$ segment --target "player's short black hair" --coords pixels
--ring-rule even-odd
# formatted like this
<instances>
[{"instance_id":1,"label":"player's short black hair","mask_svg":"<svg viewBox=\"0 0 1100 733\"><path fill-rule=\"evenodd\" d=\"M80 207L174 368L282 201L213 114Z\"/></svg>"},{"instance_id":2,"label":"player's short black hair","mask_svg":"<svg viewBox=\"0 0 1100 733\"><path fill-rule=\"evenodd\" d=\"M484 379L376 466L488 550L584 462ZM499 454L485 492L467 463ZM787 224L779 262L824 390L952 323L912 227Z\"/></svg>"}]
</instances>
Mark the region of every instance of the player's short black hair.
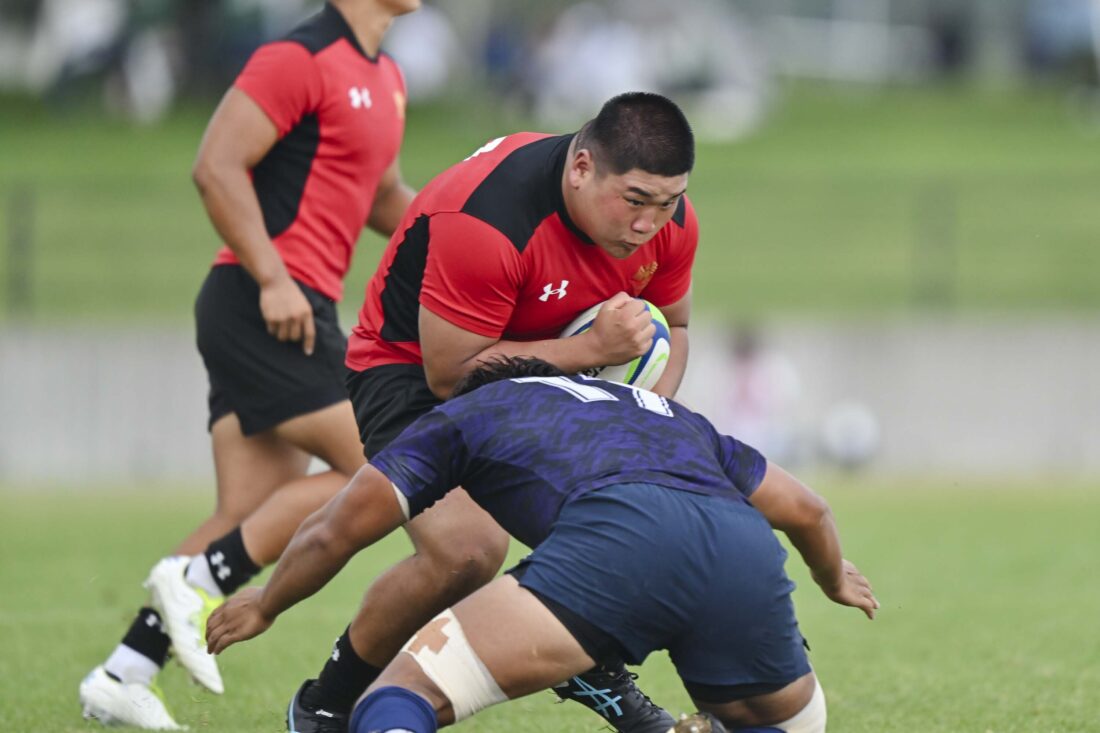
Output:
<instances>
[{"instance_id":1,"label":"player's short black hair","mask_svg":"<svg viewBox=\"0 0 1100 733\"><path fill-rule=\"evenodd\" d=\"M694 138L691 126L681 109L669 99L659 94L644 92L631 92L616 96L605 103L596 117L585 124L577 134L575 150L588 149L596 160L598 168L619 176L635 168L651 174L669 177L690 173L694 165Z\"/></svg>"},{"instance_id":2,"label":"player's short black hair","mask_svg":"<svg viewBox=\"0 0 1100 733\"><path fill-rule=\"evenodd\" d=\"M515 357L499 356L486 361L481 362L479 366L460 380L452 391L451 398L458 397L487 384L508 379L527 377L543 377L564 376L565 372L546 361L533 357L519 356Z\"/></svg>"}]
</instances>

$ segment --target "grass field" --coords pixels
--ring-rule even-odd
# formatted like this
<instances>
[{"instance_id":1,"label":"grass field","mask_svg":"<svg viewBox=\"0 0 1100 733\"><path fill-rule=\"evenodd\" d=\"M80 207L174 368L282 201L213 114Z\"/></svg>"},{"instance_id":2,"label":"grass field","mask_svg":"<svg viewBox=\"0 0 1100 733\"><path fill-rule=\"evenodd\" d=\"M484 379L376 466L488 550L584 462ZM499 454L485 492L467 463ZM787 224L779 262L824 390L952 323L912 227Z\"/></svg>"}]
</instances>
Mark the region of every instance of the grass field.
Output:
<instances>
[{"instance_id":1,"label":"grass field","mask_svg":"<svg viewBox=\"0 0 1100 733\"><path fill-rule=\"evenodd\" d=\"M832 501L845 537L847 553L874 582L883 607L876 622L822 599L793 558L788 566L800 586L795 598L814 663L829 696L831 730L843 733L914 733L918 731L997 733L1067 733L1097 731L1095 705L1100 679L1100 638L1096 631L1100 586L1094 581L1100 568L1100 492L1095 485L1067 483L981 487L831 479L818 486ZM81 677L112 649L142 598L139 582L156 557L202 516L209 503L203 492L160 488L130 493L31 492L10 488L0 493L0 640L0 729L59 732L94 730L80 719L75 690ZM179 719L194 730L216 732L282 731L282 707L301 679L316 673L334 636L343 628L367 580L406 550L404 537L395 537L357 559L328 589L282 617L266 636L228 651L221 661L229 692L218 698L192 687L178 667L170 665L161 681ZM498 707L456 729L489 733L599 730L598 720L575 706L555 705L546 693ZM657 654L642 670L641 684L660 702L678 712L689 705L665 657Z\"/></svg>"},{"instance_id":2,"label":"grass field","mask_svg":"<svg viewBox=\"0 0 1100 733\"><path fill-rule=\"evenodd\" d=\"M982 93L963 88L912 89L870 93L799 87L789 90L766 126L758 134L733 145L702 144L690 189L704 228L695 285L699 309L730 315L906 313L915 309L981 311L1091 311L1100 306L1096 274L1100 269L1095 210L1100 191L1100 156L1095 154L1096 132L1074 123L1058 90ZM5 142L0 177L0 217L28 216L34 244L30 275L33 317L41 321L137 318L188 322L192 300L217 245L189 179L189 168L210 108L184 110L158 127L136 128L71 111L63 116L8 100L0 106L0 139ZM416 187L490 138L530 126L486 105L465 108L413 108L402 161L407 179ZM367 235L349 279L347 310L356 311L365 280L377 263L380 241ZM8 282L7 259L0 256L0 300Z\"/></svg>"}]
</instances>

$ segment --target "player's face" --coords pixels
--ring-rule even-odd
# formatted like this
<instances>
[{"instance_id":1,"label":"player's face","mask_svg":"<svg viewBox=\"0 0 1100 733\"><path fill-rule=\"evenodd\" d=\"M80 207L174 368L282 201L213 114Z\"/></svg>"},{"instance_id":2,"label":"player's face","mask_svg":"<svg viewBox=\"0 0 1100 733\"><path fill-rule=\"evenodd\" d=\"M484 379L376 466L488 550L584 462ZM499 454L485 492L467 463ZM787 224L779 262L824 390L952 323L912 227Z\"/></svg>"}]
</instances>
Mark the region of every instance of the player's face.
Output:
<instances>
[{"instance_id":1,"label":"player's face","mask_svg":"<svg viewBox=\"0 0 1100 733\"><path fill-rule=\"evenodd\" d=\"M575 222L600 248L615 258L624 259L630 256L651 239L665 226L674 214L687 187L688 174L666 177L634 169L623 174L600 175L594 172L584 177L577 189L576 203Z\"/></svg>"}]
</instances>

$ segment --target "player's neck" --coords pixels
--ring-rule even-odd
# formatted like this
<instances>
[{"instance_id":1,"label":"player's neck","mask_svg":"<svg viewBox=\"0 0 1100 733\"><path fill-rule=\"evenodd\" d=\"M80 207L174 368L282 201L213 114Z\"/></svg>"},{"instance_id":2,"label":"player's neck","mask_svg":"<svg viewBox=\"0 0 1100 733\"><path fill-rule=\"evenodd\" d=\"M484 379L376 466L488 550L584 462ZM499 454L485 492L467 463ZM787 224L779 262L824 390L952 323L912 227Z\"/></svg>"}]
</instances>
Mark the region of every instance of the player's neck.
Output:
<instances>
[{"instance_id":1,"label":"player's neck","mask_svg":"<svg viewBox=\"0 0 1100 733\"><path fill-rule=\"evenodd\" d=\"M394 19L394 15L380 7L378 3L367 3L350 0L329 0L330 4L338 10L343 17L354 34L361 48L371 57L376 57L380 49L382 39Z\"/></svg>"}]
</instances>

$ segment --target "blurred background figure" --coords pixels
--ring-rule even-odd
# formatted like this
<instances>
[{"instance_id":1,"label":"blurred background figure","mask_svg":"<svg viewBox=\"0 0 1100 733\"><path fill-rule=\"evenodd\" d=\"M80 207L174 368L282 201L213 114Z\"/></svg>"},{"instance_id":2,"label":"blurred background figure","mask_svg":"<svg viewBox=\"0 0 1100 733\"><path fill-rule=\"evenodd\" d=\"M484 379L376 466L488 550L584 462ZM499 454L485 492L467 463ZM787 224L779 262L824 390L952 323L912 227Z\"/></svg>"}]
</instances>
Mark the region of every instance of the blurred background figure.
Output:
<instances>
[{"instance_id":1,"label":"blurred background figure","mask_svg":"<svg viewBox=\"0 0 1100 733\"><path fill-rule=\"evenodd\" d=\"M802 385L797 369L789 357L769 346L757 326L742 324L733 333L730 351L728 396L721 411L720 430L756 447L779 464L794 465L805 461L807 448L799 442L800 418L798 411Z\"/></svg>"},{"instance_id":2,"label":"blurred background figure","mask_svg":"<svg viewBox=\"0 0 1100 733\"><path fill-rule=\"evenodd\" d=\"M439 98L447 93L450 85L464 74L468 74L466 55L447 15L435 6L425 5L419 11L396 20L387 37L386 49L400 65L406 78L410 102L415 103Z\"/></svg>"},{"instance_id":3,"label":"blurred background figure","mask_svg":"<svg viewBox=\"0 0 1100 733\"><path fill-rule=\"evenodd\" d=\"M647 89L680 96L691 111L697 132L708 139L730 140L751 131L762 119L769 99L770 77L764 55L753 41L753 31L730 4L706 0L688 0L677 4L675 12L670 14L668 4L651 0L618 0L614 2L584 2L565 9L535 49L528 89L536 118L552 124L572 125L583 119L584 111L613 95L634 89Z\"/></svg>"}]
</instances>

